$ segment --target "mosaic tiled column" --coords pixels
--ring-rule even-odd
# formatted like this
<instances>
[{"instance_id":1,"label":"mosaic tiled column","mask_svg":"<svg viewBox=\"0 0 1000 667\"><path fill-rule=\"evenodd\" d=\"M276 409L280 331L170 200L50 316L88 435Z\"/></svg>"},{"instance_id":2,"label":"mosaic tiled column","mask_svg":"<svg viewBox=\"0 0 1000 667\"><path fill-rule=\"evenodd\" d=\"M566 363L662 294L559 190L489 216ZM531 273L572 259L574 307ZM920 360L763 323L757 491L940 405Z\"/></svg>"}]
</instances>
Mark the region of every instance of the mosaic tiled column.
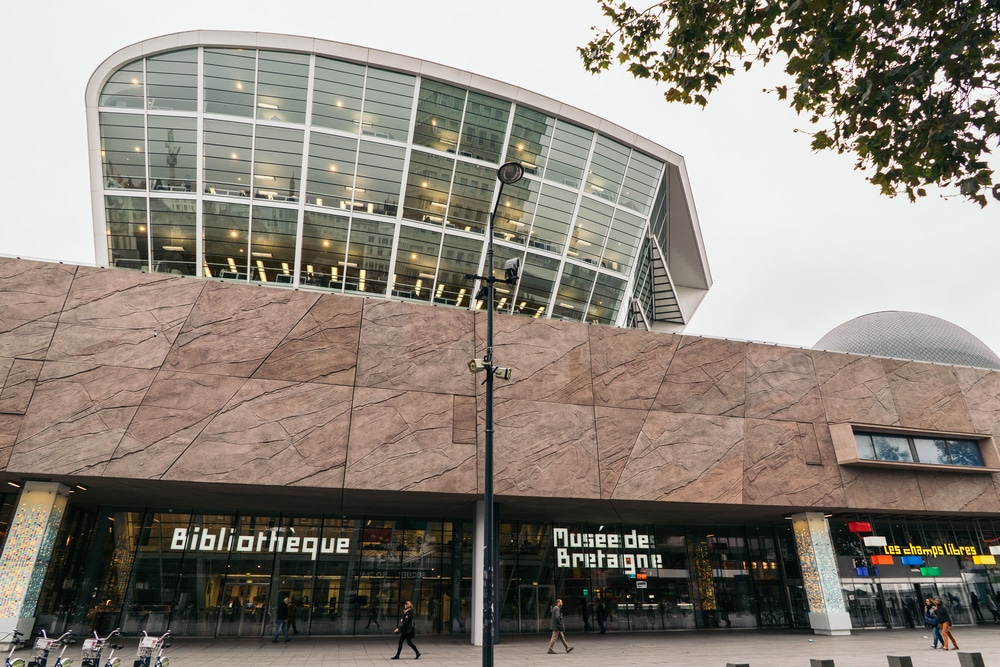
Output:
<instances>
[{"instance_id":1,"label":"mosaic tiled column","mask_svg":"<svg viewBox=\"0 0 1000 667\"><path fill-rule=\"evenodd\" d=\"M50 560L55 540L67 505L69 488L60 484L47 482L26 482L21 492L0 559L0 628L7 630L15 627L27 635L32 632L39 594Z\"/></svg>"},{"instance_id":2,"label":"mosaic tiled column","mask_svg":"<svg viewBox=\"0 0 1000 667\"><path fill-rule=\"evenodd\" d=\"M851 631L851 619L845 607L838 571L836 556L832 543L828 522L822 513L809 512L792 515L793 530L801 569L802 581L809 607L810 626L817 635L848 635Z\"/></svg>"}]
</instances>

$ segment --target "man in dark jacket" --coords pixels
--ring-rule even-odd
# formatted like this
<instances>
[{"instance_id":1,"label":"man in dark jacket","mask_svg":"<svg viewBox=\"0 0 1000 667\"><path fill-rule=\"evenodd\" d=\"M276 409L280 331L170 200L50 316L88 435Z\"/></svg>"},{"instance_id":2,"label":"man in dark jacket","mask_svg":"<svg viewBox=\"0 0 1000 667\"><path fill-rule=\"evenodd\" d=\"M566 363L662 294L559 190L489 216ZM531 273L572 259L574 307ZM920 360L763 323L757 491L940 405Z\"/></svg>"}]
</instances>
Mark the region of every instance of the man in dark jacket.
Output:
<instances>
[{"instance_id":1,"label":"man in dark jacket","mask_svg":"<svg viewBox=\"0 0 1000 667\"><path fill-rule=\"evenodd\" d=\"M569 646L565 636L565 625L562 611L563 601L557 598L555 605L551 610L552 616L552 633L548 648L548 653L552 654L556 653L553 649L556 639L560 639L567 653L571 652L574 648Z\"/></svg>"},{"instance_id":2,"label":"man in dark jacket","mask_svg":"<svg viewBox=\"0 0 1000 667\"><path fill-rule=\"evenodd\" d=\"M279 604L277 608L277 623L272 640L272 642L277 642L279 634L283 633L285 642L290 641L288 630L289 607L290 597L285 597Z\"/></svg>"}]
</instances>

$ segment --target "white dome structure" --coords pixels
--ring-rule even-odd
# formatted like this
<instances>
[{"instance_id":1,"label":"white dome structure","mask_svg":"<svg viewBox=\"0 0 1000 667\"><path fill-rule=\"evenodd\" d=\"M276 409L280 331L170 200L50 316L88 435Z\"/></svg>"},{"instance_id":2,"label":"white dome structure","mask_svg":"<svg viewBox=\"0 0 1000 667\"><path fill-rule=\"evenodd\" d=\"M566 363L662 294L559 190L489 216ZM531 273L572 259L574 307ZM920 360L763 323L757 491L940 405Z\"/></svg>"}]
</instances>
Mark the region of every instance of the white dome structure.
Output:
<instances>
[{"instance_id":1,"label":"white dome structure","mask_svg":"<svg viewBox=\"0 0 1000 667\"><path fill-rule=\"evenodd\" d=\"M882 311L857 317L834 328L815 344L815 349L973 367L995 369L1000 369L1000 357L979 339L964 329L943 319L920 313L900 311Z\"/></svg>"}]
</instances>

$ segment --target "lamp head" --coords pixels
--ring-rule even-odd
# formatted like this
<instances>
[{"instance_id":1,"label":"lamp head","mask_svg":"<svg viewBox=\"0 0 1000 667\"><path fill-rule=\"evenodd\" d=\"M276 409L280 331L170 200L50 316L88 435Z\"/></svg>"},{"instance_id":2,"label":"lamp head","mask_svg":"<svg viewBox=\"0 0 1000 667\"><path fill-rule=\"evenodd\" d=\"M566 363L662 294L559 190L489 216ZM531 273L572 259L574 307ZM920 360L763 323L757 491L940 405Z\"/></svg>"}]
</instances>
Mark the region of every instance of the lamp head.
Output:
<instances>
[{"instance_id":1,"label":"lamp head","mask_svg":"<svg viewBox=\"0 0 1000 667\"><path fill-rule=\"evenodd\" d=\"M497 178L504 184L511 184L517 182L523 177L524 169L520 163L516 162L508 162L500 166L497 172Z\"/></svg>"}]
</instances>

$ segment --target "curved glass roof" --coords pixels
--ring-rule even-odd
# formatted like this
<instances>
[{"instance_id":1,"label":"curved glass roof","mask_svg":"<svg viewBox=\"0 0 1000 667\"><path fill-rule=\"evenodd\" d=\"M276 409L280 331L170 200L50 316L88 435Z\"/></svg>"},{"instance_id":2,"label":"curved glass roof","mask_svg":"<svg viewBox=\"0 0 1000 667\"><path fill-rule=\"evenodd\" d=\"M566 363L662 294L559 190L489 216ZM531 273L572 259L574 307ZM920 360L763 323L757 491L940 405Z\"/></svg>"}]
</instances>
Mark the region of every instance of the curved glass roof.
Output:
<instances>
[{"instance_id":1,"label":"curved glass roof","mask_svg":"<svg viewBox=\"0 0 1000 667\"><path fill-rule=\"evenodd\" d=\"M92 147L99 142L99 157L94 157L95 224L107 242L98 246L98 260L120 268L414 300L480 309L479 284L466 276L484 273L490 212L497 207L494 229L495 268L514 257L521 259L522 277L516 285L497 284L496 306L500 311L605 324L649 326L656 322L684 323L711 282L682 164L668 151L595 119L534 95L532 106L512 99L510 87L486 80L469 86L470 75L436 66L438 76L423 75L427 63L348 47L315 49L313 40L271 36L276 48L265 48L267 36L233 33L210 43L194 32L141 45L140 58L126 49L109 59L91 80ZM495 171L508 160L522 163L526 177L501 189ZM685 312L677 287L699 293Z\"/></svg>"}]
</instances>

